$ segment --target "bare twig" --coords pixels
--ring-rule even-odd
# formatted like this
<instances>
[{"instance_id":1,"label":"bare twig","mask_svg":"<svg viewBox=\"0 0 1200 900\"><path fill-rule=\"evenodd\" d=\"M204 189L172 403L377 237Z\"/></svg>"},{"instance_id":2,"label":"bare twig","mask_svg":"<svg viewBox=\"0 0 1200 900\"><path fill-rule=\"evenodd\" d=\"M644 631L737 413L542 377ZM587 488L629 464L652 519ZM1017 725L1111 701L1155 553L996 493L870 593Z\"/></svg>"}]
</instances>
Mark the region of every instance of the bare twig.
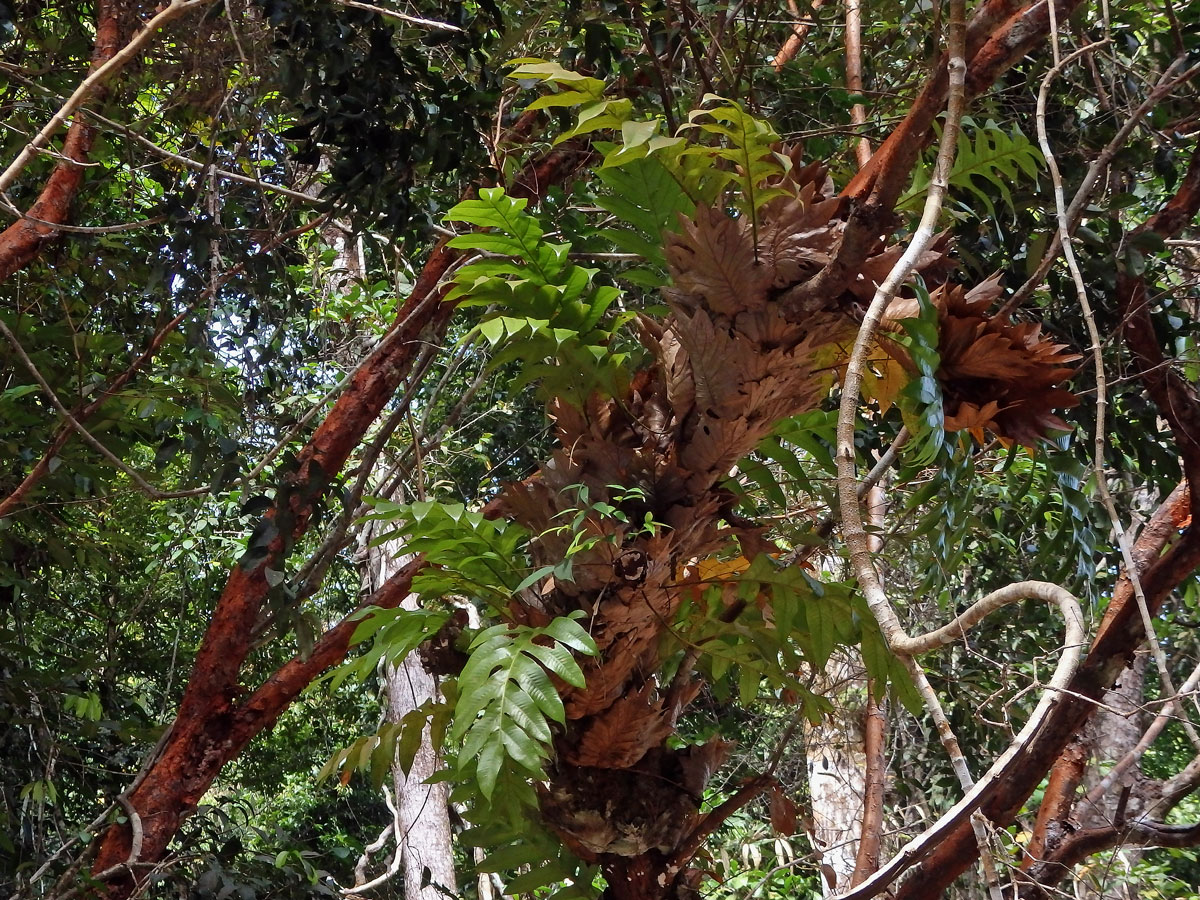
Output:
<instances>
[{"instance_id":1,"label":"bare twig","mask_svg":"<svg viewBox=\"0 0 1200 900\"><path fill-rule=\"evenodd\" d=\"M52 222L39 218L28 213L23 212L5 198L0 197L0 206L16 218L25 220L64 232L90 235L120 233L141 229L165 222L167 217L161 215L139 221L105 226L81 226Z\"/></svg>"},{"instance_id":2,"label":"bare twig","mask_svg":"<svg viewBox=\"0 0 1200 900\"><path fill-rule=\"evenodd\" d=\"M159 12L119 51L110 59L86 77L38 134L25 146L17 157L0 175L0 195L5 194L23 170L92 93L104 82L121 70L165 25L181 16L188 11L214 2L214 0L172 0L169 4Z\"/></svg>"},{"instance_id":3,"label":"bare twig","mask_svg":"<svg viewBox=\"0 0 1200 900\"><path fill-rule=\"evenodd\" d=\"M1096 380L1096 426L1094 438L1094 468L1097 491L1109 518L1141 616L1146 638L1154 658L1164 690L1169 694L1176 694L1162 647L1156 638L1154 625L1132 552L1129 540L1107 483L1105 472L1106 422L1108 394L1103 354L1103 343L1069 233L1070 226L1061 173L1048 138L1045 116L1050 85L1064 67L1106 42L1098 42L1079 49L1065 57L1047 72L1042 81L1037 100L1036 125L1040 148L1046 160L1052 181L1058 227L1058 235L1076 292L1077 299L1088 330ZM1200 737L1184 712L1182 724L1194 747L1200 751ZM1053 42L1057 47L1057 35L1052 33Z\"/></svg>"},{"instance_id":4,"label":"bare twig","mask_svg":"<svg viewBox=\"0 0 1200 900\"><path fill-rule=\"evenodd\" d=\"M1134 130L1145 123L1145 117L1174 89L1200 72L1200 65L1194 66L1176 77L1178 70L1186 60L1184 56L1173 61L1140 105L1134 110L1102 151L1093 159L1078 188L1067 211L1068 234L1073 234L1081 220L1100 175L1125 144ZM996 315L1006 316L1016 309L1041 285L1057 259L1061 248L1061 231L1057 229L1036 270L1004 303ZM1105 39L1090 46L1097 48L1109 41Z\"/></svg>"},{"instance_id":5,"label":"bare twig","mask_svg":"<svg viewBox=\"0 0 1200 900\"><path fill-rule=\"evenodd\" d=\"M166 149L133 129L86 107L81 107L77 112L99 123L156 154L194 171L209 173L223 180L255 186L267 192L279 194L317 208L326 208L331 204L305 193L264 181L256 176L250 176L218 167L207 161L202 162ZM48 97L52 97L62 102L65 97L22 75L18 67L0 60L0 69L15 81ZM55 223L54 227L67 231L73 230Z\"/></svg>"},{"instance_id":6,"label":"bare twig","mask_svg":"<svg viewBox=\"0 0 1200 900\"><path fill-rule=\"evenodd\" d=\"M352 0L332 0L341 6L373 12L387 18L394 18L410 24L422 27L453 32L462 32L463 28L443 22L420 17L394 10Z\"/></svg>"}]
</instances>

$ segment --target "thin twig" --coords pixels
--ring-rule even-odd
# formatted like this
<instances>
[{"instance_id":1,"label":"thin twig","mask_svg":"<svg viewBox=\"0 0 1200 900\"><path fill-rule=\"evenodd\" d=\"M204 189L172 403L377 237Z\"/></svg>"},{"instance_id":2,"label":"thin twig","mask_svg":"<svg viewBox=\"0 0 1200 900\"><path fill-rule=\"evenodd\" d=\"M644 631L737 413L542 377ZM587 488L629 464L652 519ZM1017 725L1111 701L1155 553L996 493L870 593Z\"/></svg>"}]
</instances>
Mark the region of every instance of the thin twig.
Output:
<instances>
[{"instance_id":1,"label":"thin twig","mask_svg":"<svg viewBox=\"0 0 1200 900\"><path fill-rule=\"evenodd\" d=\"M1069 219L1061 173L1048 138L1045 116L1050 85L1065 67L1083 55L1093 51L1105 42L1098 42L1079 49L1065 57L1047 72L1042 81L1036 106L1036 124L1039 146L1046 160L1053 187L1059 236L1064 257L1071 275L1080 309L1088 330L1096 380L1096 421L1093 465L1097 490L1111 523L1141 617L1146 639L1153 655L1164 690L1169 694L1176 694L1163 650L1155 635L1155 628L1127 535L1107 483L1105 472L1106 424L1108 393L1103 354L1103 343L1069 233ZM1183 712L1183 727L1194 747L1200 752L1200 735ZM1054 32L1052 18L1052 39L1057 46L1057 36Z\"/></svg>"},{"instance_id":2,"label":"thin twig","mask_svg":"<svg viewBox=\"0 0 1200 900\"><path fill-rule=\"evenodd\" d=\"M948 80L946 113L941 140L921 219L906 249L877 290L860 327L843 380L837 431L837 483L843 536L847 544L855 576L889 646L907 669L937 730L959 782L968 793L974 784L967 762L938 697L913 652L905 648L907 637L877 573L859 503L854 438L862 378L876 330L886 309L902 284L910 277L925 249L932 243L949 182L962 115L965 107L966 45L965 0L951 0L947 53ZM981 817L971 816L991 900L1000 900L1001 895L989 846L990 835Z\"/></svg>"},{"instance_id":3,"label":"thin twig","mask_svg":"<svg viewBox=\"0 0 1200 900\"><path fill-rule=\"evenodd\" d=\"M24 220L68 233L92 235L120 233L141 229L165 222L168 218L162 215L134 222L103 226L80 226L48 221L23 212L4 197L0 197L0 207L7 211L17 219Z\"/></svg>"},{"instance_id":4,"label":"thin twig","mask_svg":"<svg viewBox=\"0 0 1200 900\"><path fill-rule=\"evenodd\" d=\"M86 77L38 134L25 146L17 157L0 175L0 195L5 194L23 170L92 93L105 81L117 73L167 24L192 9L214 2L214 0L171 0L170 4L156 14L127 44L110 59Z\"/></svg>"},{"instance_id":5,"label":"thin twig","mask_svg":"<svg viewBox=\"0 0 1200 900\"><path fill-rule=\"evenodd\" d=\"M157 500L178 498L208 492L208 488L192 489L181 491L162 491L145 481L143 477L112 452L83 426L65 405L29 356L15 334L0 319L0 335L7 340L15 354L38 385L53 407L72 429L88 444L131 480L144 495Z\"/></svg>"},{"instance_id":6,"label":"thin twig","mask_svg":"<svg viewBox=\"0 0 1200 900\"><path fill-rule=\"evenodd\" d=\"M255 186L265 191L282 195L320 209L326 208L331 204L305 193L264 181L260 177L247 175L218 167L209 162L202 162L164 148L127 126L86 107L81 107L77 112L97 122L155 153L193 171L211 173L224 180ZM0 67L9 77L27 87L62 102L65 97L20 74L18 67L0 60Z\"/></svg>"},{"instance_id":7,"label":"thin twig","mask_svg":"<svg viewBox=\"0 0 1200 900\"><path fill-rule=\"evenodd\" d=\"M802 14L795 0L789 0L789 7L798 20L792 24L793 33L788 38L773 59L771 64L776 72L780 72L797 54L803 42L809 31L815 23L814 17L810 14ZM813 14L824 4L825 0L812 0L809 6Z\"/></svg>"},{"instance_id":8,"label":"thin twig","mask_svg":"<svg viewBox=\"0 0 1200 900\"><path fill-rule=\"evenodd\" d=\"M1175 78L1175 74L1186 61L1186 57L1179 57L1171 63L1144 100L1133 112L1101 152L1094 158L1076 192L1068 209L1068 234L1074 233L1090 200L1099 176L1125 144L1134 130L1145 123L1145 117L1175 88L1200 73L1200 65L1194 66ZM1057 259L1061 246L1061 232L1057 229L1036 270L1005 302L995 315L999 317L1006 316L1023 304L1042 283ZM1107 43L1108 38L1091 46L1098 47Z\"/></svg>"},{"instance_id":9,"label":"thin twig","mask_svg":"<svg viewBox=\"0 0 1200 900\"><path fill-rule=\"evenodd\" d=\"M378 14L387 18L394 18L417 26L459 33L463 32L463 28L440 21L428 19L397 11L353 0L332 0L340 5L346 7L368 11Z\"/></svg>"}]
</instances>

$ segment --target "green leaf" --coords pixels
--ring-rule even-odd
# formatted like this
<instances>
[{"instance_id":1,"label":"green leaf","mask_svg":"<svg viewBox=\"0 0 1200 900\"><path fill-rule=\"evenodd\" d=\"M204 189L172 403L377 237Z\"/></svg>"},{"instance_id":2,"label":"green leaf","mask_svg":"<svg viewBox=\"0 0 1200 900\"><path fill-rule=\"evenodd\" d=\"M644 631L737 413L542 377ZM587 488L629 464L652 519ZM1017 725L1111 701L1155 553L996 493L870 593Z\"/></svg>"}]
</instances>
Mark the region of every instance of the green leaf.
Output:
<instances>
[{"instance_id":1,"label":"green leaf","mask_svg":"<svg viewBox=\"0 0 1200 900\"><path fill-rule=\"evenodd\" d=\"M594 655L598 654L598 649L590 634L573 618L565 617L558 617L546 626L543 633L553 638L557 641L581 653L588 655Z\"/></svg>"},{"instance_id":2,"label":"green leaf","mask_svg":"<svg viewBox=\"0 0 1200 900\"><path fill-rule=\"evenodd\" d=\"M499 773L504 759L504 747L502 741L493 741L486 744L480 752L477 759L476 774L480 791L485 800L491 800Z\"/></svg>"}]
</instances>

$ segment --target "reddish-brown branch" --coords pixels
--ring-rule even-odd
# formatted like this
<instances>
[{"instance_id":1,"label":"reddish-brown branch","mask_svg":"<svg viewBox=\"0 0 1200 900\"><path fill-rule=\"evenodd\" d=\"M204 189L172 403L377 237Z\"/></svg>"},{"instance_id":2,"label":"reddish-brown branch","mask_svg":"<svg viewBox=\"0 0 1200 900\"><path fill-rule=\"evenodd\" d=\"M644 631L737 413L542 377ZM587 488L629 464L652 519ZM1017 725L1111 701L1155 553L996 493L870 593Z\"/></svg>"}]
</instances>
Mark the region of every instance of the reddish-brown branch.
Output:
<instances>
[{"instance_id":1,"label":"reddish-brown branch","mask_svg":"<svg viewBox=\"0 0 1200 900\"><path fill-rule=\"evenodd\" d=\"M344 618L319 639L307 657L297 656L280 668L239 707L235 716L231 736L242 748L255 735L270 728L290 703L320 674L343 661L349 648L349 641L360 620L352 615ZM386 581L359 609L373 608L390 609L397 607L411 592L412 579L425 567L425 558L418 556L411 560Z\"/></svg>"},{"instance_id":2,"label":"reddish-brown branch","mask_svg":"<svg viewBox=\"0 0 1200 900\"><path fill-rule=\"evenodd\" d=\"M817 308L824 298L838 295L859 271L861 264L878 242L879 236L891 227L894 205L908 183L913 166L933 136L933 123L945 107L949 84L947 56L943 55L906 116L841 193L854 204L833 261L807 282L790 290L781 300L786 305L799 310ZM1029 4L1007 0L987 0L967 24L966 41L967 71L965 89L968 100L979 95L1045 37L1049 29L1049 7L1042 0ZM1080 0L1058 0L1059 17L1064 19Z\"/></svg>"},{"instance_id":3,"label":"reddish-brown branch","mask_svg":"<svg viewBox=\"0 0 1200 900\"><path fill-rule=\"evenodd\" d=\"M870 161L843 190L843 194L889 211L907 184L908 175L923 149L933 138L933 124L944 107L948 87L947 58L944 54L904 119L875 153ZM966 93L969 100L989 89L999 76L1045 38L1049 29L1049 5L1044 2L1021 3L1010 0L987 0L967 24L967 56ZM1059 0L1057 8L1061 20L1078 4L1078 0Z\"/></svg>"},{"instance_id":4,"label":"reddish-brown branch","mask_svg":"<svg viewBox=\"0 0 1200 900\"><path fill-rule=\"evenodd\" d=\"M160 858L183 818L192 811L222 766L240 753L254 736L273 726L281 713L312 680L344 659L359 618L352 613L326 632L307 657L296 656L278 670L241 705L229 704L220 716L177 718L151 773L127 795L127 804L142 820L140 860L154 861ZM109 896L119 896L132 889L138 872L126 872L122 866L130 854L131 831L123 826L113 824L103 836L93 867L94 874L111 870ZM395 608L410 593L412 580L425 564L419 556L401 569L359 607Z\"/></svg>"},{"instance_id":5,"label":"reddish-brown branch","mask_svg":"<svg viewBox=\"0 0 1200 900\"><path fill-rule=\"evenodd\" d=\"M793 0L789 0L789 9L799 20L792 25L792 31L772 61L772 66L776 72L780 72L796 56L815 20L811 15L801 13L798 4ZM812 0L809 5L810 10L813 14L824 4L825 0Z\"/></svg>"},{"instance_id":6,"label":"reddish-brown branch","mask_svg":"<svg viewBox=\"0 0 1200 900\"><path fill-rule=\"evenodd\" d=\"M131 873L124 865L131 845L127 826L114 826L100 838L92 874L113 870L105 878L109 900L120 900L136 888L141 866L153 866L161 857L183 818L191 813L220 770L256 733L271 725L297 692L320 671L319 662L335 662L351 632L347 629L321 638L318 664L293 660L242 704L239 676L271 585L267 575L280 571L293 543L308 530L318 506L333 481L410 370L419 348L440 339L454 308L442 302L444 277L461 254L442 239L435 245L409 297L387 335L354 375L278 487L272 508L264 516L246 554L230 573L198 652L176 719L158 755L128 799L143 829L142 849ZM578 159L578 148L553 152L533 165L548 165L546 173L565 177L573 170L567 160ZM550 182L534 178L531 187L544 191Z\"/></svg>"},{"instance_id":7,"label":"reddish-brown branch","mask_svg":"<svg viewBox=\"0 0 1200 900\"><path fill-rule=\"evenodd\" d=\"M24 218L11 225L0 234L0 281L4 281L35 258L43 245L60 233L52 225L67 223L71 204L83 180L86 162L95 137L95 128L82 117L77 116L69 129L60 152L62 158L47 179L37 199ZM117 0L102 0L98 4L96 34L90 70L96 71L116 54L122 39L119 10ZM100 86L94 96L103 99L107 88Z\"/></svg>"},{"instance_id":8,"label":"reddish-brown branch","mask_svg":"<svg viewBox=\"0 0 1200 900\"><path fill-rule=\"evenodd\" d=\"M885 712L876 697L874 685L870 685L868 692L864 729L864 751L865 761L863 809L855 867L849 883L850 888L859 885L879 868L884 818L884 796L886 779L885 734L887 721Z\"/></svg>"},{"instance_id":9,"label":"reddish-brown branch","mask_svg":"<svg viewBox=\"0 0 1200 900\"><path fill-rule=\"evenodd\" d=\"M1056 838L1054 823L1065 822L1073 812L1078 788L1082 781L1090 753L1090 743L1082 736L1076 736L1059 757L1051 771L1050 776L1032 833L1031 839L1026 847L1022 868L1027 870L1044 857Z\"/></svg>"},{"instance_id":10,"label":"reddish-brown branch","mask_svg":"<svg viewBox=\"0 0 1200 900\"><path fill-rule=\"evenodd\" d=\"M712 834L734 814L763 793L775 782L774 776L762 775L750 779L730 797L702 817L695 827L681 843L672 856L670 868L683 869L699 850L706 838Z\"/></svg>"},{"instance_id":11,"label":"reddish-brown branch","mask_svg":"<svg viewBox=\"0 0 1200 900\"><path fill-rule=\"evenodd\" d=\"M1168 825L1164 823L1141 820L1110 825L1067 833L1053 853L1035 869L1036 882L1026 882L1019 896L1045 897L1058 895L1052 888L1071 874L1073 867L1099 852L1119 846L1148 846L1168 848L1186 848L1200 845L1200 824L1184 825Z\"/></svg>"},{"instance_id":12,"label":"reddish-brown branch","mask_svg":"<svg viewBox=\"0 0 1200 900\"><path fill-rule=\"evenodd\" d=\"M305 532L321 497L408 372L417 350L427 340L436 340L453 310L441 301L440 281L458 254L442 241L435 247L395 325L364 366L360 368L298 458L294 470L280 486L273 509L263 518L259 534L266 530L265 547L248 552L230 574L196 658L175 722L158 756L129 800L141 820L143 839L139 863L153 864L160 858L183 817L190 813L224 764L258 731L273 722L283 707L273 708L273 701L285 701L301 674L317 674L304 666L285 667L282 682L269 682L252 698L258 705L251 714L238 705L244 691L238 681L264 601L271 590L267 571L280 569L293 540ZM134 889L138 872L126 873L120 866L129 851L129 834L125 826L114 826L102 837L92 870L95 874L119 866L108 882L110 897L124 897ZM336 637L327 647L337 648Z\"/></svg>"},{"instance_id":13,"label":"reddish-brown branch","mask_svg":"<svg viewBox=\"0 0 1200 900\"><path fill-rule=\"evenodd\" d=\"M1128 577L1121 578L1088 654L1064 696L1064 702L1054 710L1042 730L1021 754L1026 764L1005 781L994 786L980 808L996 824L1010 823L1071 740L1077 735L1145 637L1141 617ZM1176 586L1200 567L1200 530L1190 529L1164 552L1189 514L1190 498L1186 483L1181 483L1160 506L1132 548L1149 609L1153 615ZM895 894L896 900L919 900L939 894L975 861L978 852L972 827L966 822L954 829L912 873Z\"/></svg>"}]
</instances>

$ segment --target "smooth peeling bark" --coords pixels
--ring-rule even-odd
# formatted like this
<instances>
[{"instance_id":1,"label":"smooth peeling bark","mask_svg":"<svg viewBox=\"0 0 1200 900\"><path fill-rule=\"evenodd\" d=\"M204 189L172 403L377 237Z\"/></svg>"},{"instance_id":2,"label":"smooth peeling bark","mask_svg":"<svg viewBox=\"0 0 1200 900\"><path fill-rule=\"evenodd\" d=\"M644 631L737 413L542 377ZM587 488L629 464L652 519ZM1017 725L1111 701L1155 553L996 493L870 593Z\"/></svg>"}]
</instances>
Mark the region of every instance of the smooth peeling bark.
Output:
<instances>
[{"instance_id":1,"label":"smooth peeling bark","mask_svg":"<svg viewBox=\"0 0 1200 900\"><path fill-rule=\"evenodd\" d=\"M85 167L95 136L95 128L81 116L76 116L59 151L63 158L53 169L37 199L27 213L28 217L17 221L0 233L0 281L4 281L35 258L45 244L60 233L53 225L68 223L70 207L84 179ZM89 70L93 72L113 58L120 46L123 38L117 0L100 0L97 6L95 42ZM102 85L93 96L101 101L108 91Z\"/></svg>"},{"instance_id":2,"label":"smooth peeling bark","mask_svg":"<svg viewBox=\"0 0 1200 900\"><path fill-rule=\"evenodd\" d=\"M1053 839L1051 823L1067 820L1074 808L1077 791L1084 777L1091 748L1090 742L1084 735L1078 735L1067 746L1057 760L1051 772L1030 840L1026 846L1022 869L1027 869L1044 856Z\"/></svg>"},{"instance_id":3,"label":"smooth peeling bark","mask_svg":"<svg viewBox=\"0 0 1200 900\"><path fill-rule=\"evenodd\" d=\"M1142 621L1129 579L1122 577L1089 652L1065 694L1067 701L1058 706L1022 755L1025 765L1002 783L996 784L981 806L981 811L1000 828L1011 822L1071 741L1078 735L1107 690L1111 688L1145 637ZM1152 616L1171 593L1200 566L1200 531L1191 529L1171 544L1189 514L1190 498L1186 484L1181 484L1156 512L1134 546L1134 557ZM894 896L895 900L925 900L937 896L974 863L979 853L970 821L965 821L946 834L936 850L914 868Z\"/></svg>"},{"instance_id":4,"label":"smooth peeling bark","mask_svg":"<svg viewBox=\"0 0 1200 900\"><path fill-rule=\"evenodd\" d=\"M196 658L176 719L159 754L127 801L140 820L143 841L135 863L157 863L182 819L193 811L223 765L239 753L252 736L272 724L296 693L297 678L313 678L323 670L307 665L290 665L280 679L273 678L248 700L249 715L237 704L244 691L238 680L264 603L270 591L267 570L280 568L293 541L307 530L317 503L409 371L418 349L428 340L437 340L453 309L440 301L439 281L459 254L441 242L434 250L395 326L354 377L300 455L294 470L280 487L274 507L265 515L259 529L275 529L263 552L247 555L231 572ZM102 838L92 872L101 873L128 860L132 837L126 826L113 826ZM123 874L110 884L109 897L125 897L135 887L133 879ZM327 665L335 664L346 651L326 655Z\"/></svg>"},{"instance_id":5,"label":"smooth peeling bark","mask_svg":"<svg viewBox=\"0 0 1200 900\"><path fill-rule=\"evenodd\" d=\"M279 669L241 705L230 704L189 719L178 716L152 766L125 799L124 806L136 813L140 832L139 851L132 872L123 865L131 859L133 836L130 827L114 824L101 837L92 871L94 877L106 872L103 887L94 893L111 899L129 896L136 888L134 876L144 875L164 854L184 818L191 814L223 765L240 754L252 738L273 726L282 712L318 675L344 660L352 634L359 624L358 617L348 616L324 634L307 657L296 656ZM418 558L397 571L359 607L395 608L410 594L412 579L425 563Z\"/></svg>"}]
</instances>

